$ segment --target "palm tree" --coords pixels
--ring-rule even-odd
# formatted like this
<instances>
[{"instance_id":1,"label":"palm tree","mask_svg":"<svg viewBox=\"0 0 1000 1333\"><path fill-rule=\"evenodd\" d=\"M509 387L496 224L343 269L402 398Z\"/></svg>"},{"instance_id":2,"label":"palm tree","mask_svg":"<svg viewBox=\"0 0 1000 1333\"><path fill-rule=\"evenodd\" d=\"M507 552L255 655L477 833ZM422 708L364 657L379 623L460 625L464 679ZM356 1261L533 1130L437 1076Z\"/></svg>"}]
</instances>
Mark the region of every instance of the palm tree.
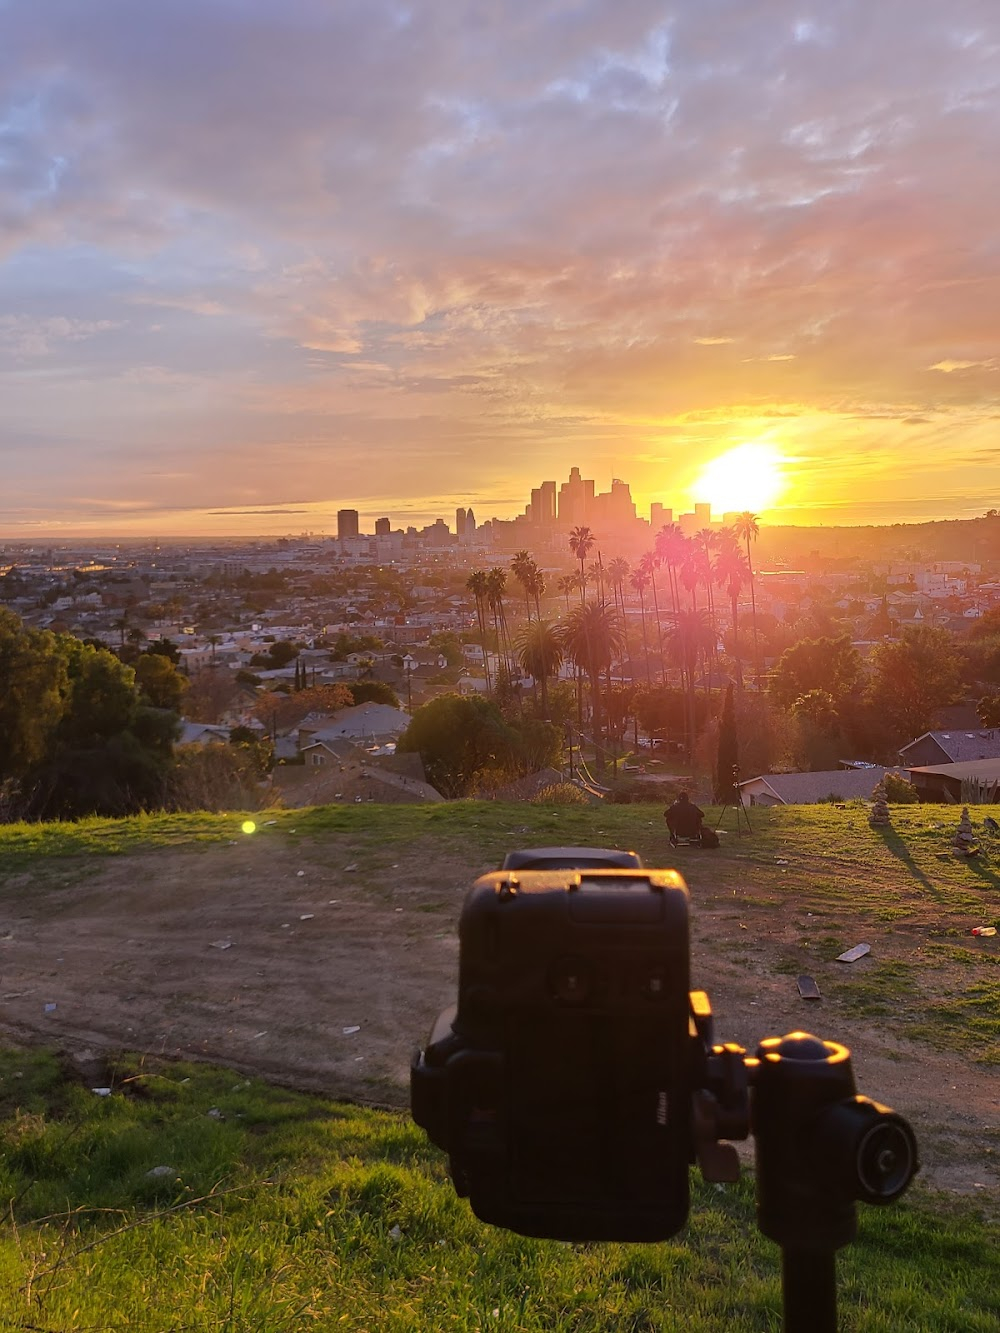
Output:
<instances>
[{"instance_id":1,"label":"palm tree","mask_svg":"<svg viewBox=\"0 0 1000 1333\"><path fill-rule=\"evenodd\" d=\"M687 746L689 763L693 754L695 739L695 682L699 656L704 656L711 639L711 631L705 609L682 610L676 615L672 639L673 647L681 665L685 691L688 721L687 730Z\"/></svg>"},{"instance_id":2,"label":"palm tree","mask_svg":"<svg viewBox=\"0 0 1000 1333\"><path fill-rule=\"evenodd\" d=\"M657 558L654 551L649 551L642 556L639 562L638 569L649 579L653 596L654 610L657 633L657 642L661 673L661 682L665 681L665 670L663 656L663 639L659 608L655 573L657 566Z\"/></svg>"},{"instance_id":3,"label":"palm tree","mask_svg":"<svg viewBox=\"0 0 1000 1333\"><path fill-rule=\"evenodd\" d=\"M493 616L497 639L499 660L509 683L512 675L509 651L509 643L503 599L506 589L506 571L500 566L491 569L486 575L487 591L487 601Z\"/></svg>"},{"instance_id":4,"label":"palm tree","mask_svg":"<svg viewBox=\"0 0 1000 1333\"><path fill-rule=\"evenodd\" d=\"M615 606L620 616L621 623L626 639L626 651L629 652L624 597L624 580L628 576L630 568L628 561L619 556L612 559L607 568L607 576L611 586Z\"/></svg>"},{"instance_id":5,"label":"palm tree","mask_svg":"<svg viewBox=\"0 0 1000 1333\"><path fill-rule=\"evenodd\" d=\"M725 587L730 599L737 680L738 689L743 687L742 666L739 645L738 616L738 600L747 572L746 560L739 546L737 537L731 530L720 534L719 551L715 561L714 570L715 577L720 586Z\"/></svg>"},{"instance_id":6,"label":"palm tree","mask_svg":"<svg viewBox=\"0 0 1000 1333\"><path fill-rule=\"evenodd\" d=\"M543 718L549 720L547 683L548 678L558 673L563 660L563 649L559 634L551 622L536 619L533 624L529 624L520 637L517 644L517 659L522 670L541 682Z\"/></svg>"},{"instance_id":7,"label":"palm tree","mask_svg":"<svg viewBox=\"0 0 1000 1333\"><path fill-rule=\"evenodd\" d=\"M680 610L679 570L684 561L689 543L678 524L671 523L663 526L655 539L654 549L660 562L666 565L671 593L672 609L675 613Z\"/></svg>"},{"instance_id":8,"label":"palm tree","mask_svg":"<svg viewBox=\"0 0 1000 1333\"><path fill-rule=\"evenodd\" d=\"M526 619L530 621L530 595L529 584L532 571L537 570L537 566L530 554L525 548L516 552L510 562L510 568L515 578L521 585L525 593L526 603Z\"/></svg>"},{"instance_id":9,"label":"palm tree","mask_svg":"<svg viewBox=\"0 0 1000 1333\"><path fill-rule=\"evenodd\" d=\"M756 540L759 534L759 522L757 516L749 511L744 511L738 517L733 527L735 534L745 542L747 563L750 584L754 649L755 679L758 690L760 686L760 662L757 631L754 574L751 558L751 539Z\"/></svg>"},{"instance_id":10,"label":"palm tree","mask_svg":"<svg viewBox=\"0 0 1000 1333\"><path fill-rule=\"evenodd\" d=\"M716 657L717 634L716 629L712 554L717 545L718 540L716 532L708 528L697 531L692 540L695 551L699 580L705 584L710 632L712 640L708 660L708 690L711 695L712 681L712 667Z\"/></svg>"},{"instance_id":11,"label":"palm tree","mask_svg":"<svg viewBox=\"0 0 1000 1333\"><path fill-rule=\"evenodd\" d=\"M586 597L586 576L584 570L584 562L595 543L595 539L589 526L582 525L573 528L569 538L569 546L580 564L581 594L581 604L585 603Z\"/></svg>"},{"instance_id":12,"label":"palm tree","mask_svg":"<svg viewBox=\"0 0 1000 1333\"><path fill-rule=\"evenodd\" d=\"M483 652L486 686L488 692L491 688L489 661L486 627L486 608L488 597L488 590L487 577L484 571L479 570L472 573L466 583L466 589L474 594Z\"/></svg>"},{"instance_id":13,"label":"palm tree","mask_svg":"<svg viewBox=\"0 0 1000 1333\"><path fill-rule=\"evenodd\" d=\"M593 735L597 773L603 773L605 764L602 727L600 677L602 670L609 673L612 662L624 647L624 636L613 612L599 602L583 602L580 606L572 609L559 628L561 642L565 653L588 677L591 688Z\"/></svg>"},{"instance_id":14,"label":"palm tree","mask_svg":"<svg viewBox=\"0 0 1000 1333\"><path fill-rule=\"evenodd\" d=\"M540 620L540 599L546 589L545 578L541 569L532 561L525 586L526 592L534 599L536 614L536 620Z\"/></svg>"},{"instance_id":15,"label":"palm tree","mask_svg":"<svg viewBox=\"0 0 1000 1333\"><path fill-rule=\"evenodd\" d=\"M647 685L651 687L651 679L644 598L644 591L649 583L649 577L641 568L636 570L631 574L630 581L631 585L639 595L643 644L647 681Z\"/></svg>"},{"instance_id":16,"label":"palm tree","mask_svg":"<svg viewBox=\"0 0 1000 1333\"><path fill-rule=\"evenodd\" d=\"M578 581L579 577L576 573L562 576L558 580L556 585L557 591L565 597L566 603L566 611L569 612L569 599L570 593L578 587Z\"/></svg>"}]
</instances>

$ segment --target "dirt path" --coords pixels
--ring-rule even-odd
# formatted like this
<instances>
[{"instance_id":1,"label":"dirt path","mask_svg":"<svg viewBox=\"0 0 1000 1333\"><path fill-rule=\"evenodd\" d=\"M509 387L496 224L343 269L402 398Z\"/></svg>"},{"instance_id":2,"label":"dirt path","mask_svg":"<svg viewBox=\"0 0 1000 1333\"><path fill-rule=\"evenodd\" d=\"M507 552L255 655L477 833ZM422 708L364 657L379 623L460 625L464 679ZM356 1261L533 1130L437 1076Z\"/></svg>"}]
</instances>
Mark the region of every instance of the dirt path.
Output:
<instances>
[{"instance_id":1,"label":"dirt path","mask_svg":"<svg viewBox=\"0 0 1000 1333\"><path fill-rule=\"evenodd\" d=\"M105 1052L127 1049L172 1056L204 1058L330 1095L383 1104L406 1104L409 1058L440 1009L453 1001L458 961L456 922L461 901L473 877L487 867L452 861L377 869L349 860L349 850L248 841L60 863L61 868L8 879L0 896L0 1028L7 1036L62 1046L96 1071ZM793 978L769 971L765 939L758 962L737 961L726 946L736 927L731 915L694 907L692 981L711 993L718 1040L736 1040L752 1051L761 1038L803 1027L852 1047L859 1090L906 1113L918 1134L928 1184L995 1198L1000 1191L1000 1078L998 1071L897 1039L882 1027L850 1021L829 1002L807 1007L797 996Z\"/></svg>"}]
</instances>

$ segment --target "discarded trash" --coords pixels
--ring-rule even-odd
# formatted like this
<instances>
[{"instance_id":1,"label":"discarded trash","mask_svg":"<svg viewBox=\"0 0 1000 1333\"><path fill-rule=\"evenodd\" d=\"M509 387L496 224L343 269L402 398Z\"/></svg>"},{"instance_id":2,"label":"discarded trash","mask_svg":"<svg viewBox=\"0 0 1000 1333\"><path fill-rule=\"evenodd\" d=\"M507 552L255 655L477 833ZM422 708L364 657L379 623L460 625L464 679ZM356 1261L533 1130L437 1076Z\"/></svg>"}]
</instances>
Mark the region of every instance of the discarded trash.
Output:
<instances>
[{"instance_id":1,"label":"discarded trash","mask_svg":"<svg viewBox=\"0 0 1000 1333\"><path fill-rule=\"evenodd\" d=\"M299 870L295 873L297 873L297 877L302 877L306 874L304 870Z\"/></svg>"},{"instance_id":2,"label":"discarded trash","mask_svg":"<svg viewBox=\"0 0 1000 1333\"><path fill-rule=\"evenodd\" d=\"M393 1240L397 1241L401 1240L402 1234L400 1226L396 1224L389 1230L388 1234Z\"/></svg>"},{"instance_id":3,"label":"discarded trash","mask_svg":"<svg viewBox=\"0 0 1000 1333\"><path fill-rule=\"evenodd\" d=\"M221 939L211 942L210 947L221 950L226 950L232 947L232 941L228 939Z\"/></svg>"},{"instance_id":4,"label":"discarded trash","mask_svg":"<svg viewBox=\"0 0 1000 1333\"><path fill-rule=\"evenodd\" d=\"M105 1097L109 1096L112 1091L110 1087L93 1087L91 1090L94 1095Z\"/></svg>"},{"instance_id":5,"label":"discarded trash","mask_svg":"<svg viewBox=\"0 0 1000 1333\"><path fill-rule=\"evenodd\" d=\"M866 943L862 943L846 951L837 957L837 961L851 963L870 953L871 946Z\"/></svg>"},{"instance_id":6,"label":"discarded trash","mask_svg":"<svg viewBox=\"0 0 1000 1333\"><path fill-rule=\"evenodd\" d=\"M57 1004L54 1002L44 1003L44 1013L50 1013L55 1012L57 1008Z\"/></svg>"},{"instance_id":7,"label":"discarded trash","mask_svg":"<svg viewBox=\"0 0 1000 1333\"><path fill-rule=\"evenodd\" d=\"M345 872L350 872L357 871L358 867L357 863L352 863L344 867Z\"/></svg>"},{"instance_id":8,"label":"discarded trash","mask_svg":"<svg viewBox=\"0 0 1000 1333\"><path fill-rule=\"evenodd\" d=\"M352 1035L360 1031L361 1029L360 1025L354 1025L350 1026L347 1026L342 1029L343 1035Z\"/></svg>"},{"instance_id":9,"label":"discarded trash","mask_svg":"<svg viewBox=\"0 0 1000 1333\"><path fill-rule=\"evenodd\" d=\"M214 1107L209 1109L206 1113L207 1117L222 1121L225 1117L219 1108Z\"/></svg>"},{"instance_id":10,"label":"discarded trash","mask_svg":"<svg viewBox=\"0 0 1000 1333\"><path fill-rule=\"evenodd\" d=\"M299 920L304 921L314 919L315 914L311 913L308 913L300 915Z\"/></svg>"},{"instance_id":11,"label":"discarded trash","mask_svg":"<svg viewBox=\"0 0 1000 1333\"><path fill-rule=\"evenodd\" d=\"M802 975L797 978L797 986L800 997L807 1000L817 1000L822 997L816 982L811 976L806 975Z\"/></svg>"},{"instance_id":12,"label":"discarded trash","mask_svg":"<svg viewBox=\"0 0 1000 1333\"><path fill-rule=\"evenodd\" d=\"M289 929L290 927L290 923L282 923L282 929Z\"/></svg>"},{"instance_id":13,"label":"discarded trash","mask_svg":"<svg viewBox=\"0 0 1000 1333\"><path fill-rule=\"evenodd\" d=\"M788 859L779 858L775 858L775 863L781 865L788 865L789 863Z\"/></svg>"},{"instance_id":14,"label":"discarded trash","mask_svg":"<svg viewBox=\"0 0 1000 1333\"><path fill-rule=\"evenodd\" d=\"M278 821L276 819L272 819L265 822L265 826L275 825Z\"/></svg>"},{"instance_id":15,"label":"discarded trash","mask_svg":"<svg viewBox=\"0 0 1000 1333\"><path fill-rule=\"evenodd\" d=\"M168 1165L161 1165L151 1169L145 1173L145 1178L150 1179L155 1179L170 1176L176 1177L177 1173L176 1169Z\"/></svg>"},{"instance_id":16,"label":"discarded trash","mask_svg":"<svg viewBox=\"0 0 1000 1333\"><path fill-rule=\"evenodd\" d=\"M263 1030L255 1033L252 1038L254 1040L262 1038L268 1035L267 1030Z\"/></svg>"},{"instance_id":17,"label":"discarded trash","mask_svg":"<svg viewBox=\"0 0 1000 1333\"><path fill-rule=\"evenodd\" d=\"M972 936L989 937L997 935L997 928L990 926L972 928L971 932Z\"/></svg>"}]
</instances>

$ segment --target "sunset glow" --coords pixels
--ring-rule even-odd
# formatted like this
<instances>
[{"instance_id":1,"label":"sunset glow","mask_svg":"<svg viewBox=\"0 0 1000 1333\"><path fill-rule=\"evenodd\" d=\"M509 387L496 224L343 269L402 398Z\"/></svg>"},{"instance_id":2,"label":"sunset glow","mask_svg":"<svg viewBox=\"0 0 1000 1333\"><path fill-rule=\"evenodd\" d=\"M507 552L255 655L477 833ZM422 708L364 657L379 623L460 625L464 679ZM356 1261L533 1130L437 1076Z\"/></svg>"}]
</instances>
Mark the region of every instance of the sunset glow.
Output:
<instances>
[{"instance_id":1,"label":"sunset glow","mask_svg":"<svg viewBox=\"0 0 1000 1333\"><path fill-rule=\"evenodd\" d=\"M752 511L758 513L769 510L781 496L785 485L780 453L771 444L747 443L733 448L708 463L692 487L692 497L695 502L709 502L716 513Z\"/></svg>"},{"instance_id":2,"label":"sunset glow","mask_svg":"<svg viewBox=\"0 0 1000 1333\"><path fill-rule=\"evenodd\" d=\"M152 0L132 7L115 0L6 0L0 58L0 535L330 532L341 506L406 526L472 505L480 519L520 513L531 489L578 466L602 488L623 477L646 515L653 500L679 512L694 494L717 510L777 507L786 523L879 523L976 516L996 501L1000 363L999 171L986 169L1000 137L1000 7L979 1L721 0L719 4L521 0L329 4L308 0Z\"/></svg>"}]
</instances>

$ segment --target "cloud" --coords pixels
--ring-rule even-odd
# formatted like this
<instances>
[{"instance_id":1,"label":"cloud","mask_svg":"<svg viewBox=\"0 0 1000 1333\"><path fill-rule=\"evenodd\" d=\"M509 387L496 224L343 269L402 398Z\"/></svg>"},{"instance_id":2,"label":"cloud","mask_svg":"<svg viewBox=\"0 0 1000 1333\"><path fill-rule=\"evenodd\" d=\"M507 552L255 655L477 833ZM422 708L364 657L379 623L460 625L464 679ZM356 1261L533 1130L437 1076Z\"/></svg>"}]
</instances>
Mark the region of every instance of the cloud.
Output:
<instances>
[{"instance_id":1,"label":"cloud","mask_svg":"<svg viewBox=\"0 0 1000 1333\"><path fill-rule=\"evenodd\" d=\"M996 369L996 361L992 359L986 360L964 360L946 359L928 367L933 371L938 371L948 374L973 369L984 369L991 370Z\"/></svg>"},{"instance_id":2,"label":"cloud","mask_svg":"<svg viewBox=\"0 0 1000 1333\"><path fill-rule=\"evenodd\" d=\"M998 408L997 368L1000 176L985 170L1000 130L996 80L1000 19L975 0L898 0L790 7L758 0L663 6L662 0L496 0L402 6L395 0L180 1L137 8L127 0L6 0L0 63L0 298L5 410L0 446L11 451L39 431L70 476L105 446L132 481L174 440L191 449L217 509L243 484L290 500L293 470L273 467L274 450L313 450L303 465L310 489L325 495L336 477L445 494L458 440L470 489L513 493L516 469L574 461L608 466L643 450L647 432L683 419L705 423L702 441L759 415L840 417L863 403L863 433L842 443L849 463L878 441L879 422L917 416L956 429Z\"/></svg>"}]
</instances>

